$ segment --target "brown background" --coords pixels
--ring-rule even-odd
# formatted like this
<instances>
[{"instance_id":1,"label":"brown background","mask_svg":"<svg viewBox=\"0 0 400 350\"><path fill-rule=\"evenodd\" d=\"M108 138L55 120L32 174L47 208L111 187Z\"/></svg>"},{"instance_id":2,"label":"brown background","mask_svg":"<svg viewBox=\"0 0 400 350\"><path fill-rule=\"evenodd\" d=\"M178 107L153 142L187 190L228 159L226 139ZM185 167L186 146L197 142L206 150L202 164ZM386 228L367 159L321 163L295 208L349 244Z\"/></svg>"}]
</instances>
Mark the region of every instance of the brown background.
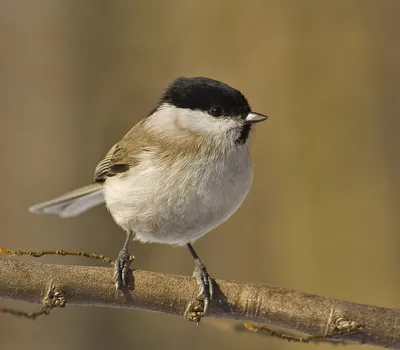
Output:
<instances>
[{"instance_id":1,"label":"brown background","mask_svg":"<svg viewBox=\"0 0 400 350\"><path fill-rule=\"evenodd\" d=\"M213 276L218 278L267 282L322 295L394 308L400 306L399 248L400 172L399 150L400 78L400 2L396 0L364 0L188 1L72 1L66 0L2 1L0 5L0 157L1 161L0 246L23 249L63 249L93 251L115 257L125 237L103 207L99 207L78 218L69 220L28 214L27 206L89 182L96 163L121 136L153 107L164 87L175 77L203 75L224 81L244 91L255 110L270 115L268 122L257 125L250 144L256 172L252 191L238 212L227 222L198 242L196 248ZM290 349L310 346L257 337L253 334L232 334L204 321L199 328L178 317L139 311L66 307L34 322L0 314L0 345L6 349L108 349L112 348L177 349ZM187 275L192 274L192 261L186 249L136 243L132 245L136 268ZM86 260L55 257L42 259L47 262L89 264ZM32 309L29 305L0 300L0 305Z\"/></svg>"}]
</instances>

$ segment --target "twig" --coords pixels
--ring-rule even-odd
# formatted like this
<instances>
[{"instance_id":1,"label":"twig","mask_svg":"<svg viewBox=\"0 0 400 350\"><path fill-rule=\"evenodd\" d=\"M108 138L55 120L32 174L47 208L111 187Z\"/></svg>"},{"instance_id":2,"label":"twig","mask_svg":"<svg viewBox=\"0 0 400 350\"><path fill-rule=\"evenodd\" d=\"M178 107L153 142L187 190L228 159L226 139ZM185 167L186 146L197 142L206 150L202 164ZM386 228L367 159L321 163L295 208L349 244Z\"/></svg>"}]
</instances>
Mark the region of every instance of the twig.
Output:
<instances>
[{"instance_id":1,"label":"twig","mask_svg":"<svg viewBox=\"0 0 400 350\"><path fill-rule=\"evenodd\" d=\"M335 321L335 325L332 330L323 334L315 335L309 335L299 336L272 329L264 325L257 325L253 323L248 322L244 324L244 328L256 333L264 334L268 336L275 337L292 342L306 343L313 342L326 342L338 344L346 344L342 341L337 340L345 335L349 335L357 332L362 330L362 326L358 323L352 322L343 318L339 318Z\"/></svg>"},{"instance_id":2,"label":"twig","mask_svg":"<svg viewBox=\"0 0 400 350\"><path fill-rule=\"evenodd\" d=\"M65 307L66 303L66 299L65 299L60 291L58 291L54 285L50 284L49 288L43 300L42 306L40 311L34 312L28 312L7 308L0 308L0 313L10 314L14 316L27 318L31 320L34 320L40 316L44 315L48 315L52 309L56 307L61 307L59 308Z\"/></svg>"},{"instance_id":3,"label":"twig","mask_svg":"<svg viewBox=\"0 0 400 350\"><path fill-rule=\"evenodd\" d=\"M28 255L37 258L41 257L45 255L49 255L72 256L80 256L96 260L100 260L110 265L114 265L114 261L110 258L103 256L105 255L100 255L93 253L89 253L81 251L75 251L55 250L35 251L13 250L9 250L5 248L0 248L0 254L3 254L11 256L17 256ZM130 261L133 261L135 259L134 256L130 256Z\"/></svg>"}]
</instances>

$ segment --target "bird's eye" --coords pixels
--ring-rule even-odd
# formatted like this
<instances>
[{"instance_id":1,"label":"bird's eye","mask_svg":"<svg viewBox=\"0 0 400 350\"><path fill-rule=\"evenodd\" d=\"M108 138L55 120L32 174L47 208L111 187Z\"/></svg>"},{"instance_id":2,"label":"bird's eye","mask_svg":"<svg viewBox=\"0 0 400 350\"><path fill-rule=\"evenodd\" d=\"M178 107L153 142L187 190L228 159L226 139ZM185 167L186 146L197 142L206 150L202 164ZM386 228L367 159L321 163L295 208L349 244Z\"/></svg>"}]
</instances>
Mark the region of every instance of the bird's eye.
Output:
<instances>
[{"instance_id":1,"label":"bird's eye","mask_svg":"<svg viewBox=\"0 0 400 350\"><path fill-rule=\"evenodd\" d=\"M218 106L215 106L211 108L209 112L212 116L217 117L218 117L222 116L223 112L222 108Z\"/></svg>"}]
</instances>

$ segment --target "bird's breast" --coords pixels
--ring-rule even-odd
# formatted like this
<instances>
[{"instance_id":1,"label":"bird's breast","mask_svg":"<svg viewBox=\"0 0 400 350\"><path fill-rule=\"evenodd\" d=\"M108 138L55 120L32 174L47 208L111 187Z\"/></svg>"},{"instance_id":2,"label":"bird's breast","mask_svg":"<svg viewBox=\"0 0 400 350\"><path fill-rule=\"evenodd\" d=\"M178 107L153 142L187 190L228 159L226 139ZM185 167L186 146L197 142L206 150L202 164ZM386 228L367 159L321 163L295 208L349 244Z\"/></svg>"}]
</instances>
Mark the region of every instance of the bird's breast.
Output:
<instances>
[{"instance_id":1,"label":"bird's breast","mask_svg":"<svg viewBox=\"0 0 400 350\"><path fill-rule=\"evenodd\" d=\"M243 146L234 152L228 152L212 157L200 157L190 154L183 156L172 162L164 161L153 154L142 158L139 164L122 174L107 179L104 185L104 192L106 204L116 223L126 230L133 230L136 238L145 242L156 242L177 245L182 245L194 241L223 222L236 211L249 191L252 179L251 163L247 147Z\"/></svg>"}]
</instances>

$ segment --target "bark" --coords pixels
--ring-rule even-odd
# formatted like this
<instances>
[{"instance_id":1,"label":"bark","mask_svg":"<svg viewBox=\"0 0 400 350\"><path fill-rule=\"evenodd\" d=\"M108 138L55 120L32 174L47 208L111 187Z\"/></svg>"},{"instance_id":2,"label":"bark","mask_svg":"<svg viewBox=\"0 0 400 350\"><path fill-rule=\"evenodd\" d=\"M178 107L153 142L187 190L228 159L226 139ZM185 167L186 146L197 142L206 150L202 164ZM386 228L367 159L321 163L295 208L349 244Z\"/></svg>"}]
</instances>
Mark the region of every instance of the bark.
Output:
<instances>
[{"instance_id":1,"label":"bark","mask_svg":"<svg viewBox=\"0 0 400 350\"><path fill-rule=\"evenodd\" d=\"M213 302L211 303L207 317L214 317L270 324L313 335L324 335L329 339L351 342L359 342L372 345L393 348L400 348L400 310L391 309L342 301L287 289L267 284L216 280L217 286ZM0 298L10 299L34 303L43 303L50 289L69 306L85 306L141 309L178 315L184 315L189 305L195 299L199 288L193 278L138 270L134 270L134 291L116 291L112 281L113 268L101 267L55 265L35 262L24 262L8 258L0 258Z\"/></svg>"}]
</instances>

